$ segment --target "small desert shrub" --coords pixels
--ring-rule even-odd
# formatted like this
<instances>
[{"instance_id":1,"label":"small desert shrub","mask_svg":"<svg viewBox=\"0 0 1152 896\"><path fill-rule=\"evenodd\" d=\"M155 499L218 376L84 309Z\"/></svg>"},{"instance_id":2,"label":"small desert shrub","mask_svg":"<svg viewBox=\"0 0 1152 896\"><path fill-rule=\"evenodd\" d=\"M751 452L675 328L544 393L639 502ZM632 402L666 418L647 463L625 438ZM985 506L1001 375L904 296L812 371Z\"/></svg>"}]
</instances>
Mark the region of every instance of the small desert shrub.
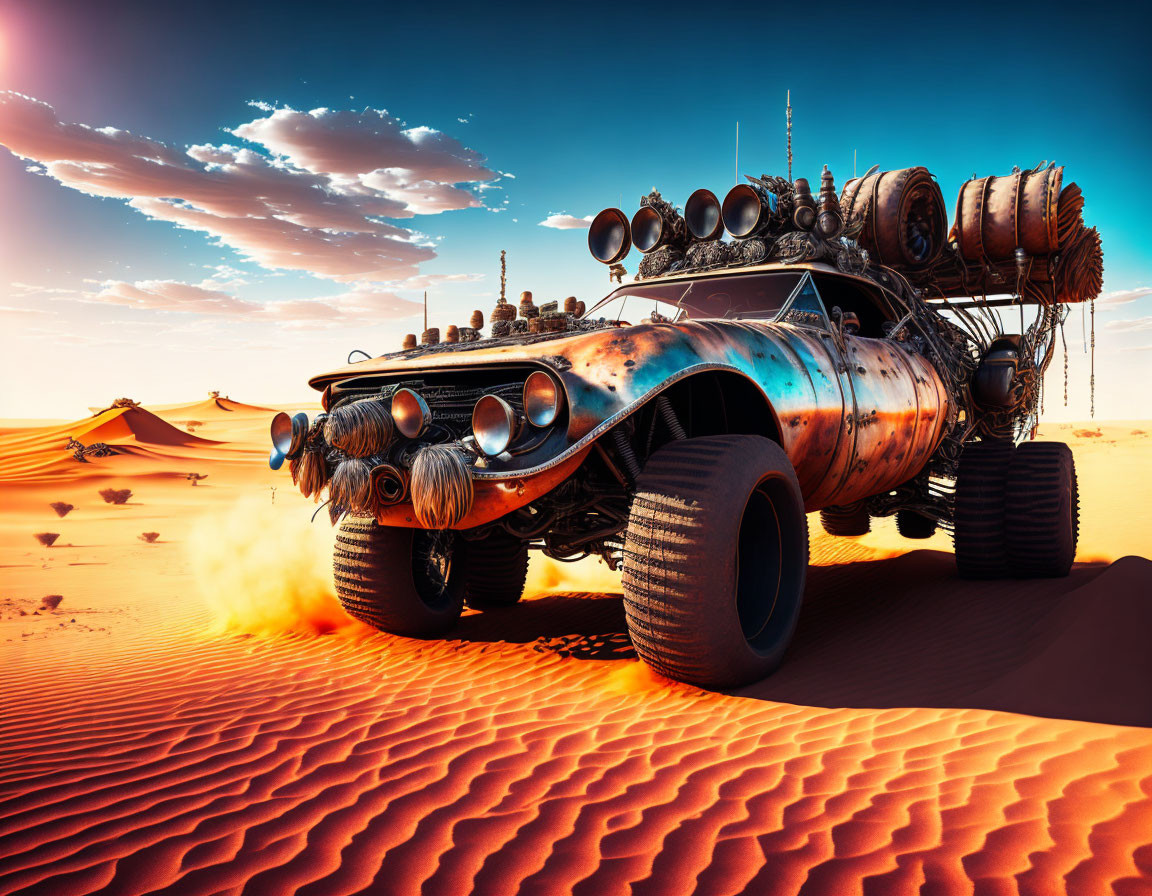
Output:
<instances>
[{"instance_id":1,"label":"small desert shrub","mask_svg":"<svg viewBox=\"0 0 1152 896\"><path fill-rule=\"evenodd\" d=\"M199 481L207 478L207 474L200 474L193 472L191 472L186 475L186 479L190 481L193 486L196 486Z\"/></svg>"},{"instance_id":2,"label":"small desert shrub","mask_svg":"<svg viewBox=\"0 0 1152 896\"><path fill-rule=\"evenodd\" d=\"M58 594L46 595L42 600L42 609L55 610L63 600L63 596Z\"/></svg>"},{"instance_id":3,"label":"small desert shrub","mask_svg":"<svg viewBox=\"0 0 1152 896\"><path fill-rule=\"evenodd\" d=\"M57 514L61 518L65 516L74 509L74 505L66 502L58 501L57 502L53 502L49 505Z\"/></svg>"},{"instance_id":4,"label":"small desert shrub","mask_svg":"<svg viewBox=\"0 0 1152 896\"><path fill-rule=\"evenodd\" d=\"M100 490L99 493L106 503L120 505L125 504L132 495L131 489L115 489L109 488Z\"/></svg>"},{"instance_id":5,"label":"small desert shrub","mask_svg":"<svg viewBox=\"0 0 1152 896\"><path fill-rule=\"evenodd\" d=\"M44 547L51 547L59 537L59 533L42 532L35 535L35 537Z\"/></svg>"},{"instance_id":6,"label":"small desert shrub","mask_svg":"<svg viewBox=\"0 0 1152 896\"><path fill-rule=\"evenodd\" d=\"M159 536L159 532L144 532L137 537L145 543L155 543Z\"/></svg>"}]
</instances>

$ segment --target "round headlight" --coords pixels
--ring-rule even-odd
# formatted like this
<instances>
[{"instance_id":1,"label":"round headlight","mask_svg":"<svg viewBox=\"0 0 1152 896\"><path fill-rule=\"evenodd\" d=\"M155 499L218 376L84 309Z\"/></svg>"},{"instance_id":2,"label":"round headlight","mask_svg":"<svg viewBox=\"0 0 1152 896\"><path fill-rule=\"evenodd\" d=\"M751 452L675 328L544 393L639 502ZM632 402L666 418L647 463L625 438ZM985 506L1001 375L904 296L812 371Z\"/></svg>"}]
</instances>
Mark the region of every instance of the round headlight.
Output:
<instances>
[{"instance_id":1,"label":"round headlight","mask_svg":"<svg viewBox=\"0 0 1152 896\"><path fill-rule=\"evenodd\" d=\"M474 408L472 418L472 427L477 446L483 454L489 457L495 457L506 450L517 433L519 426L519 420L515 411L505 400L493 395L485 395L478 400Z\"/></svg>"},{"instance_id":2,"label":"round headlight","mask_svg":"<svg viewBox=\"0 0 1152 896\"><path fill-rule=\"evenodd\" d=\"M556 420L562 404L563 394L559 385L551 376L543 371L535 371L526 378L523 393L523 400L525 416L532 425L538 427L546 427Z\"/></svg>"},{"instance_id":3,"label":"round headlight","mask_svg":"<svg viewBox=\"0 0 1152 896\"><path fill-rule=\"evenodd\" d=\"M418 393L406 388L401 388L394 394L391 404L391 413L398 430L407 438L416 438L423 433L431 421L431 412L425 400Z\"/></svg>"}]
</instances>

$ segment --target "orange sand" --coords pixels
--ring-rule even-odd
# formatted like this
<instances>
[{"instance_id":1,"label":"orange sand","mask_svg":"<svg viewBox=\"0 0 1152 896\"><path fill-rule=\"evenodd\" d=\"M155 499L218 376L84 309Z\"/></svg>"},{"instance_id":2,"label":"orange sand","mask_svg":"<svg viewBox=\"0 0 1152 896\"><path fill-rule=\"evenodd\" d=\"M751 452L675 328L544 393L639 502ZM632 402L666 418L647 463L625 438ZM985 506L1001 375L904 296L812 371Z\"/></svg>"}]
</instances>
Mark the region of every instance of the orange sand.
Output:
<instances>
[{"instance_id":1,"label":"orange sand","mask_svg":"<svg viewBox=\"0 0 1152 896\"><path fill-rule=\"evenodd\" d=\"M956 580L946 539L903 543L886 522L861 539L828 539L813 522L813 567L805 611L787 664L776 676L734 694L712 694L659 679L637 661L625 634L617 577L598 564L533 564L533 599L504 610L467 614L450 640L423 642L380 635L348 622L334 605L326 558L331 529L265 460L268 411L233 401L103 413L78 425L0 429L0 893L397 893L830 893L1150 893L1152 883L1152 562L1151 424L1047 427L1044 436L1069 440L1076 452L1083 494L1082 561L1066 581L973 583ZM62 449L69 436L119 445L123 453L81 465ZM95 492L108 486L134 490L128 505L107 505ZM56 546L44 549L32 536L42 530L61 533ZM64 596L55 612L36 609L50 592ZM77 506L62 519L47 506L58 499ZM155 545L137 539L144 530L161 533Z\"/></svg>"}]
</instances>

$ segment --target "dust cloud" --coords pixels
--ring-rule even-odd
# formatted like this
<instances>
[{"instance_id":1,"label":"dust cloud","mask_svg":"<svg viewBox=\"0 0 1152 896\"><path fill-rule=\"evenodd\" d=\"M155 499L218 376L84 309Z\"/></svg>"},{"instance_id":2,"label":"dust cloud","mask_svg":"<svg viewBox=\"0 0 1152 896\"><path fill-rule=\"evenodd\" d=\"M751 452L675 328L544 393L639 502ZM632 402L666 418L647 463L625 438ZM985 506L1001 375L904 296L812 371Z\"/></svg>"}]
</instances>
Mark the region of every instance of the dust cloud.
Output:
<instances>
[{"instance_id":1,"label":"dust cloud","mask_svg":"<svg viewBox=\"0 0 1152 896\"><path fill-rule=\"evenodd\" d=\"M310 513L296 504L288 503L278 506L256 499L241 501L222 513L203 517L194 524L187 541L189 558L201 596L220 628L251 633L272 633L291 632L324 633L355 624L339 607L332 580L332 548L334 533L325 520L310 524Z\"/></svg>"}]
</instances>

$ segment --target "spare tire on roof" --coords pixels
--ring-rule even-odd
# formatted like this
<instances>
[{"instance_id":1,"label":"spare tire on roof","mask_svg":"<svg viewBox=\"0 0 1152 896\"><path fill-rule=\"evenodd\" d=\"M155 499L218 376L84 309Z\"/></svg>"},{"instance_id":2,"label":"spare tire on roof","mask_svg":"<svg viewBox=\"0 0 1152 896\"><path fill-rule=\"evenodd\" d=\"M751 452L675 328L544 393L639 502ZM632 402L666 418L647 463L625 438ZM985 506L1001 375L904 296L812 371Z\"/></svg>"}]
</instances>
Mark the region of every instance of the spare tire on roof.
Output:
<instances>
[{"instance_id":1,"label":"spare tire on roof","mask_svg":"<svg viewBox=\"0 0 1152 896\"><path fill-rule=\"evenodd\" d=\"M879 262L893 268L915 271L929 267L938 257L946 240L947 220L942 193L934 177L923 166L873 173L847 181L840 199L847 234L857 230L856 240Z\"/></svg>"}]
</instances>

